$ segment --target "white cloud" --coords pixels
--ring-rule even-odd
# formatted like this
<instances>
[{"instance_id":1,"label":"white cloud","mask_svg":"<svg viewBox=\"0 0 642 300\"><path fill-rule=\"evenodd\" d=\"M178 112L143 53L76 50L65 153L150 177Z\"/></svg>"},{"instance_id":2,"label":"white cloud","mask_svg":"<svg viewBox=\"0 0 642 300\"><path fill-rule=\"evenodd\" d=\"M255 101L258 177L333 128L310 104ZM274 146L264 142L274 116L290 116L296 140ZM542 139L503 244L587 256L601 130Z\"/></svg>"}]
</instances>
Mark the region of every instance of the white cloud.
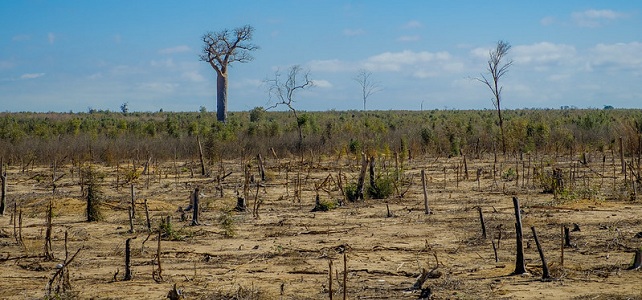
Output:
<instances>
[{"instance_id":1,"label":"white cloud","mask_svg":"<svg viewBox=\"0 0 642 300\"><path fill-rule=\"evenodd\" d=\"M313 85L316 87L325 88L329 88L333 87L332 83L327 80L313 80Z\"/></svg>"},{"instance_id":2,"label":"white cloud","mask_svg":"<svg viewBox=\"0 0 642 300\"><path fill-rule=\"evenodd\" d=\"M511 50L515 63L522 64L536 64L541 67L543 65L560 64L574 60L576 56L576 50L574 46L562 44L555 44L548 42L541 42L529 45L521 45L513 47Z\"/></svg>"},{"instance_id":3,"label":"white cloud","mask_svg":"<svg viewBox=\"0 0 642 300\"><path fill-rule=\"evenodd\" d=\"M416 35L410 35L412 36L405 35L407 36L402 36L397 39L398 41L403 42L411 42L418 41L420 40L420 36Z\"/></svg>"},{"instance_id":4,"label":"white cloud","mask_svg":"<svg viewBox=\"0 0 642 300\"><path fill-rule=\"evenodd\" d=\"M178 84L161 82L149 82L145 83L142 83L138 85L139 88L143 90L152 92L161 93L170 93L174 91L178 86Z\"/></svg>"},{"instance_id":5,"label":"white cloud","mask_svg":"<svg viewBox=\"0 0 642 300\"><path fill-rule=\"evenodd\" d=\"M99 72L97 73L95 73L88 76L88 77L90 80L94 80L103 78L103 74Z\"/></svg>"},{"instance_id":6,"label":"white cloud","mask_svg":"<svg viewBox=\"0 0 642 300\"><path fill-rule=\"evenodd\" d=\"M364 30L359 28L360 29L344 29L343 32L344 35L350 37L366 34Z\"/></svg>"},{"instance_id":7,"label":"white cloud","mask_svg":"<svg viewBox=\"0 0 642 300\"><path fill-rule=\"evenodd\" d=\"M180 45L178 46L172 47L159 50L159 53L162 54L172 54L188 52L192 49L188 46L184 45Z\"/></svg>"},{"instance_id":8,"label":"white cloud","mask_svg":"<svg viewBox=\"0 0 642 300\"><path fill-rule=\"evenodd\" d=\"M463 68L463 64L447 52L426 52L428 51L417 52L407 50L399 52L387 52L367 58L362 64L362 67L368 70L387 72L402 72L416 78L423 78L439 76L445 73L453 73L460 72Z\"/></svg>"},{"instance_id":9,"label":"white cloud","mask_svg":"<svg viewBox=\"0 0 642 300\"><path fill-rule=\"evenodd\" d=\"M545 17L540 20L540 24L544 26L548 26L554 24L556 22L555 18L551 16L546 16L548 17Z\"/></svg>"},{"instance_id":10,"label":"white cloud","mask_svg":"<svg viewBox=\"0 0 642 300\"><path fill-rule=\"evenodd\" d=\"M307 64L312 71L319 72L334 72L353 71L357 69L354 65L337 59L333 59L329 60L313 60Z\"/></svg>"},{"instance_id":11,"label":"white cloud","mask_svg":"<svg viewBox=\"0 0 642 300\"><path fill-rule=\"evenodd\" d=\"M153 67L160 67L171 68L175 66L174 61L170 58L163 60L154 60L150 61L150 65Z\"/></svg>"},{"instance_id":12,"label":"white cloud","mask_svg":"<svg viewBox=\"0 0 642 300\"><path fill-rule=\"evenodd\" d=\"M20 76L20 79L33 79L41 77L45 75L45 73L27 73Z\"/></svg>"},{"instance_id":13,"label":"white cloud","mask_svg":"<svg viewBox=\"0 0 642 300\"><path fill-rule=\"evenodd\" d=\"M626 70L634 69L635 70L642 71L642 56L639 55L642 53L642 43L638 42L630 42L632 43L598 44L590 50L590 55L588 65L591 70L593 66L603 66L611 69Z\"/></svg>"},{"instance_id":14,"label":"white cloud","mask_svg":"<svg viewBox=\"0 0 642 300\"><path fill-rule=\"evenodd\" d=\"M594 28L603 26L607 23L619 19L625 18L629 15L611 10L600 10L590 9L585 11L577 12L573 12L571 15L572 20L577 26L584 27Z\"/></svg>"},{"instance_id":15,"label":"white cloud","mask_svg":"<svg viewBox=\"0 0 642 300\"><path fill-rule=\"evenodd\" d=\"M451 59L451 55L447 52L440 52L434 53L425 51L417 52L406 50L401 52L387 52L377 55L369 57L365 62L365 66L369 66L375 69L385 71L400 71L403 66L422 64L432 62L447 61Z\"/></svg>"},{"instance_id":16,"label":"white cloud","mask_svg":"<svg viewBox=\"0 0 642 300\"><path fill-rule=\"evenodd\" d=\"M201 82L205 81L205 78L197 71L187 71L182 73L181 77L187 80L195 82Z\"/></svg>"},{"instance_id":17,"label":"white cloud","mask_svg":"<svg viewBox=\"0 0 642 300\"><path fill-rule=\"evenodd\" d=\"M416 20L411 20L403 25L403 28L408 29L415 29L423 27L422 23Z\"/></svg>"},{"instance_id":18,"label":"white cloud","mask_svg":"<svg viewBox=\"0 0 642 300\"><path fill-rule=\"evenodd\" d=\"M54 43L56 38L55 34L50 32L49 34L48 32L48 40L50 44L53 44Z\"/></svg>"}]
</instances>

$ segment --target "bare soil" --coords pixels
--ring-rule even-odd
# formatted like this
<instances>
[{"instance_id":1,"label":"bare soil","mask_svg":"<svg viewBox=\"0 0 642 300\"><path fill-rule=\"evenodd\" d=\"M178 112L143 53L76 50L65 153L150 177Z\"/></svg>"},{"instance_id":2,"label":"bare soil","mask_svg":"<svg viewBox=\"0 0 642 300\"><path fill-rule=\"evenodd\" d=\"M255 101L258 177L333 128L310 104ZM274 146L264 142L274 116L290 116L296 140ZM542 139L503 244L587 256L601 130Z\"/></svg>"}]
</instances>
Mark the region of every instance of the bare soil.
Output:
<instances>
[{"instance_id":1,"label":"bare soil","mask_svg":"<svg viewBox=\"0 0 642 300\"><path fill-rule=\"evenodd\" d=\"M531 163L513 158L495 165L497 172L493 177L493 158L468 159L469 178L464 178L461 158L416 158L404 162L400 194L386 199L349 202L325 212L312 212L315 202L315 187L332 174L332 179L318 192L322 202L342 200L336 181L340 170L346 182L356 182L359 165L355 158L347 159L329 158L266 159L266 181L260 181L254 160L251 170L258 182L258 219L252 213L257 184L251 184L247 212L234 212L238 192L243 193L243 164L240 160L214 163L212 176L200 176L195 163L164 163L135 180L136 204L135 233L129 233L128 211L130 200L129 183L123 183L124 175L132 166L95 166L106 175L101 184L103 221L87 223L77 167L66 165L58 168L55 195L51 183L52 167L46 166L29 168L23 172L16 165L8 168L8 210L0 219L0 299L36 299L46 297L49 281L65 258L64 232L68 233L68 256L82 249L68 267L71 290L50 295L62 298L99 299L163 299L174 284L190 299L329 299L329 265L332 261L332 288L335 300L342 298L344 267L347 271L345 289L348 299L418 299L420 291L411 289L422 270L432 271L422 288L431 288L432 299L641 299L642 272L627 269L642 241L636 234L642 231L642 203L624 189L624 176L613 161L584 165L560 158L533 159ZM576 192L559 195L544 193L533 175L535 166L545 172L558 166L569 176L565 183ZM521 201L527 274L512 275L515 265L515 220L512 196ZM157 243L156 229L165 216L172 216L174 240L166 238L161 241L162 283L152 279ZM183 222L176 208L188 206L191 191L197 186L202 188L200 226L190 226L191 212ZM43 259L46 209L50 200L53 204L53 261ZM552 281L541 281L541 263L530 229L535 226L553 277ZM132 281L123 281L125 241L132 237ZM12 218L14 200L22 214L23 246L16 242ZM572 247L564 249L564 261L561 265L562 227L576 223L581 230L571 232ZM426 169L428 197L432 215L425 214L420 169ZM378 173L395 172L395 162L386 158L377 160ZM482 207L489 238L482 239L477 206ZM148 233L143 202L148 201L153 233ZM303 184L300 201L294 196L297 174ZM229 173L222 183L224 196L220 198L216 175ZM496 263L491 240L498 244ZM475 180L478 167L482 169L480 181ZM517 177L508 171L518 165ZM220 224L226 215L228 219L227 227Z\"/></svg>"}]
</instances>

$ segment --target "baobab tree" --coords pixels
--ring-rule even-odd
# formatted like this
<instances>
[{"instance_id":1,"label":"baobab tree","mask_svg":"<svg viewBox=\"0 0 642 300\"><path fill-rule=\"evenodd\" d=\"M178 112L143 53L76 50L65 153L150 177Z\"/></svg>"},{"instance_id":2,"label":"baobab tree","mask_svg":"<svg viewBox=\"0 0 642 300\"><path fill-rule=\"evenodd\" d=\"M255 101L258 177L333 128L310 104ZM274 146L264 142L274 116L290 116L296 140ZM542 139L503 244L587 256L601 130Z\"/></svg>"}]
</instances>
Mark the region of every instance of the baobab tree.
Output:
<instances>
[{"instance_id":1,"label":"baobab tree","mask_svg":"<svg viewBox=\"0 0 642 300\"><path fill-rule=\"evenodd\" d=\"M237 62L245 63L254 59L249 52L259 49L259 47L249 42L252 38L254 29L250 24L237 28L232 31L225 29L219 32L208 32L202 36L203 46L202 54L200 56L201 60L209 63L212 68L217 72L217 120L221 122L225 122L227 117L227 103L228 67L230 63Z\"/></svg>"},{"instance_id":2,"label":"baobab tree","mask_svg":"<svg viewBox=\"0 0 642 300\"><path fill-rule=\"evenodd\" d=\"M372 72L364 69L360 69L354 79L361 87L363 104L363 110L366 111L366 103L368 98L373 94L382 90L378 83L371 80Z\"/></svg>"},{"instance_id":3,"label":"baobab tree","mask_svg":"<svg viewBox=\"0 0 642 300\"><path fill-rule=\"evenodd\" d=\"M290 67L286 76L285 81L281 78L281 73L276 71L273 79L266 79L265 82L268 86L268 89L270 100L275 99L275 104L268 108L269 109L274 108L280 105L285 105L293 114L296 119L299 138L298 148L301 148L303 140L302 128L306 120L298 115L297 111L294 106L295 93L313 86L313 82L309 77L309 71L304 69L299 65L295 65Z\"/></svg>"},{"instance_id":4,"label":"baobab tree","mask_svg":"<svg viewBox=\"0 0 642 300\"><path fill-rule=\"evenodd\" d=\"M495 49L489 51L489 58L487 64L487 75L481 74L481 78L475 78L479 81L485 84L490 89L493 94L493 104L496 109L498 114L502 148L503 154L506 155L506 146L503 123L503 120L501 112L501 93L503 88L499 83L500 79L507 73L509 67L512 65L513 61L511 60L506 61L506 56L512 46L507 42L499 40Z\"/></svg>"}]
</instances>

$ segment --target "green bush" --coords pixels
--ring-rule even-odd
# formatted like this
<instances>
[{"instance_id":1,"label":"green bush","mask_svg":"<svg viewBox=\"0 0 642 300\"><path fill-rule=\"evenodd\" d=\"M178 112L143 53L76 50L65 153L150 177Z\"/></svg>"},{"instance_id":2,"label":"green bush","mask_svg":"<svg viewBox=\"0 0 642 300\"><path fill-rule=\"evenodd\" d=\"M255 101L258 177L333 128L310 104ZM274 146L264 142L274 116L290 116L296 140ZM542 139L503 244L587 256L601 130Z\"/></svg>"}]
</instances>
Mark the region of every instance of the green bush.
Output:
<instances>
[{"instance_id":1,"label":"green bush","mask_svg":"<svg viewBox=\"0 0 642 300\"><path fill-rule=\"evenodd\" d=\"M350 202L354 202L358 200L358 196L357 184L349 184L343 188L346 195L346 197Z\"/></svg>"},{"instance_id":2,"label":"green bush","mask_svg":"<svg viewBox=\"0 0 642 300\"><path fill-rule=\"evenodd\" d=\"M391 196L394 192L394 177L389 175L383 175L385 176L380 176L375 179L375 186L369 186L367 190L367 195L368 193L369 198L376 199L385 199Z\"/></svg>"}]
</instances>

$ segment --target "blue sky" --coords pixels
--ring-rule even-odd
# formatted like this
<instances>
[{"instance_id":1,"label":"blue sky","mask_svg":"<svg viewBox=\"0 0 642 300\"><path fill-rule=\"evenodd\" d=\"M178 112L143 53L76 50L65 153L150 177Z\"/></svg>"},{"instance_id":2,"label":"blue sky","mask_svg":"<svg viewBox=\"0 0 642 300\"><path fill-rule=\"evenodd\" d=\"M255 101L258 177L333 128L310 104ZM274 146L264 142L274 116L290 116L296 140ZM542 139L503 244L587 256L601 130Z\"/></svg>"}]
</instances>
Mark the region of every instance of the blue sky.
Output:
<instances>
[{"instance_id":1,"label":"blue sky","mask_svg":"<svg viewBox=\"0 0 642 300\"><path fill-rule=\"evenodd\" d=\"M381 110L458 109L493 109L490 90L474 79L484 72L489 51L499 39L512 44L509 58L515 61L502 81L504 108L558 108L563 105L601 109L605 104L620 108L642 108L642 1L409 1L153 1L34 1L0 1L0 111L86 111L90 108L118 111L121 104L127 102L131 111L196 111L202 106L215 112L215 73L208 64L198 60L204 32L231 29L248 24L255 28L253 43L260 46L252 62L233 65L229 72L229 111L237 111L270 106L265 79L274 77L275 72L297 64L309 70L314 87L295 96L295 107L301 110L363 109L359 84L353 79L361 68L368 70L382 89L368 98L367 108Z\"/></svg>"}]
</instances>

